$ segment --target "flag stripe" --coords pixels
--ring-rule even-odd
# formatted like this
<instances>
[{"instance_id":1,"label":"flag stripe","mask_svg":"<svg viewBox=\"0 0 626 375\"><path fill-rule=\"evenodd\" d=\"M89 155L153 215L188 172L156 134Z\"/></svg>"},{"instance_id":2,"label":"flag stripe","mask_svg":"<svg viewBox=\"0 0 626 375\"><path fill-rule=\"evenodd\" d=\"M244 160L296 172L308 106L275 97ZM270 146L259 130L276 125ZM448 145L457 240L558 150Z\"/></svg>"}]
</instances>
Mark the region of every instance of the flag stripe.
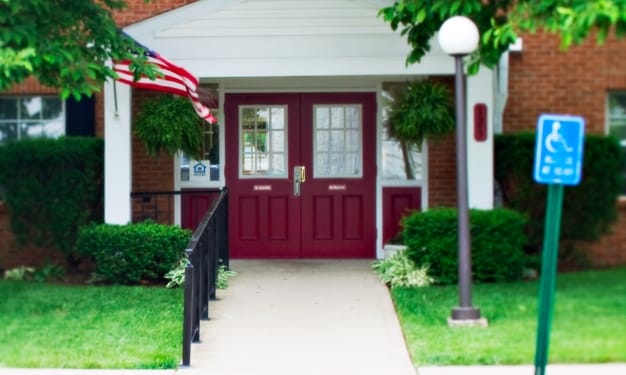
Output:
<instances>
[{"instance_id":1,"label":"flag stripe","mask_svg":"<svg viewBox=\"0 0 626 375\"><path fill-rule=\"evenodd\" d=\"M211 123L216 123L217 119L212 115L209 109L205 104L201 102L200 97L197 91L199 84L198 79L187 70L173 63L159 54L144 47L147 58L149 63L155 66L158 76L153 79L143 76L136 80L133 73L130 69L131 60L126 60L114 62L113 67L118 76L117 80L130 86L152 90L165 92L181 96L187 96L190 100L193 107L197 114L202 118Z\"/></svg>"}]
</instances>

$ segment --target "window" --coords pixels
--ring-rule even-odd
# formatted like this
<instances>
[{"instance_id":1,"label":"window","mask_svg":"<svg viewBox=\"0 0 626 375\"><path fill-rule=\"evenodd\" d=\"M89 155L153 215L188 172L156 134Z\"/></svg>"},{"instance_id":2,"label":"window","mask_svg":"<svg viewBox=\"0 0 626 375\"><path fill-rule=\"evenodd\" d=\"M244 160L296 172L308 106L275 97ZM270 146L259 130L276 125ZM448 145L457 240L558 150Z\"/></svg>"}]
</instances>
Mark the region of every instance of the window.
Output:
<instances>
[{"instance_id":1,"label":"window","mask_svg":"<svg viewBox=\"0 0 626 375\"><path fill-rule=\"evenodd\" d=\"M608 100L608 114L607 118L608 122L608 128L609 134L619 139L622 150L622 172L626 181L626 92L615 92L609 93ZM626 196L626 185L623 189L622 194Z\"/></svg>"},{"instance_id":2,"label":"window","mask_svg":"<svg viewBox=\"0 0 626 375\"><path fill-rule=\"evenodd\" d=\"M318 178L323 177L347 178L362 177L362 110L360 105L316 105L314 109L314 176Z\"/></svg>"},{"instance_id":3,"label":"window","mask_svg":"<svg viewBox=\"0 0 626 375\"><path fill-rule=\"evenodd\" d=\"M240 106L240 121L240 177L287 177L287 108L283 106Z\"/></svg>"},{"instance_id":4,"label":"window","mask_svg":"<svg viewBox=\"0 0 626 375\"><path fill-rule=\"evenodd\" d=\"M25 138L51 137L55 138L65 134L65 110L63 102L58 96L23 96L19 97L0 97L0 145L4 144L8 142Z\"/></svg>"},{"instance_id":5,"label":"window","mask_svg":"<svg viewBox=\"0 0 626 375\"><path fill-rule=\"evenodd\" d=\"M382 174L383 179L388 182L413 181L422 179L423 168L422 164L423 158L421 151L414 145L405 144L403 145L395 139L389 136L388 127L388 113L395 97L405 89L407 83L397 82L383 83L383 89L382 93L383 101L383 123L385 126L383 133L382 148L383 155Z\"/></svg>"}]
</instances>

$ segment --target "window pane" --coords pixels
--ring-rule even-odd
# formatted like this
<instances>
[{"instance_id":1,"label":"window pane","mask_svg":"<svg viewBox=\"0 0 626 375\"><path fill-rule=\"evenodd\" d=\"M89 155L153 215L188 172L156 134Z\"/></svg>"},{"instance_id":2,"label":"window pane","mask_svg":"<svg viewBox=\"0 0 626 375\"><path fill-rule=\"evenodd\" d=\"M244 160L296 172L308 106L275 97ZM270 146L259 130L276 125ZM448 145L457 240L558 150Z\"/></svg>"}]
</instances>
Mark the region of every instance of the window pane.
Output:
<instances>
[{"instance_id":1,"label":"window pane","mask_svg":"<svg viewBox=\"0 0 626 375\"><path fill-rule=\"evenodd\" d=\"M362 169L362 134L361 107L357 105L340 105L328 106L320 105L315 107L314 113L315 117L314 137L315 141L314 150L315 157L313 170L315 177L360 177ZM327 114L330 114L330 132L325 124Z\"/></svg>"},{"instance_id":2,"label":"window pane","mask_svg":"<svg viewBox=\"0 0 626 375\"><path fill-rule=\"evenodd\" d=\"M20 119L28 119L37 120L42 118L43 102L41 97L32 97L30 98L24 98L20 100Z\"/></svg>"},{"instance_id":3,"label":"window pane","mask_svg":"<svg viewBox=\"0 0 626 375\"><path fill-rule=\"evenodd\" d=\"M3 120L7 119L8 120L18 120L17 103L17 98L0 98L0 119Z\"/></svg>"},{"instance_id":4,"label":"window pane","mask_svg":"<svg viewBox=\"0 0 626 375\"><path fill-rule=\"evenodd\" d=\"M625 91L620 93L609 93L608 126L609 134L617 138L622 146L622 175L626 182L626 95ZM626 195L626 183L621 194Z\"/></svg>"},{"instance_id":5,"label":"window pane","mask_svg":"<svg viewBox=\"0 0 626 375\"><path fill-rule=\"evenodd\" d=\"M316 128L321 129L326 129L330 127L330 123L329 112L328 108L324 107L316 107L315 112L315 118Z\"/></svg>"},{"instance_id":6,"label":"window pane","mask_svg":"<svg viewBox=\"0 0 626 375\"><path fill-rule=\"evenodd\" d=\"M240 113L240 164L240 176L247 176L287 177L287 162L285 152L287 148L287 112L286 107L272 107L240 106Z\"/></svg>"},{"instance_id":7,"label":"window pane","mask_svg":"<svg viewBox=\"0 0 626 375\"><path fill-rule=\"evenodd\" d=\"M0 145L4 144L10 141L14 141L14 140L18 139L17 130L17 124L15 123L0 123Z\"/></svg>"},{"instance_id":8,"label":"window pane","mask_svg":"<svg viewBox=\"0 0 626 375\"><path fill-rule=\"evenodd\" d=\"M4 97L0 98L0 125L2 134L0 142L5 142L11 139L46 137L55 138L65 134L65 123L64 108L62 100L56 96L22 96L20 97Z\"/></svg>"},{"instance_id":9,"label":"window pane","mask_svg":"<svg viewBox=\"0 0 626 375\"><path fill-rule=\"evenodd\" d=\"M62 116L62 103L59 97L44 97L42 104L42 117L44 120L53 119L57 119Z\"/></svg>"}]
</instances>

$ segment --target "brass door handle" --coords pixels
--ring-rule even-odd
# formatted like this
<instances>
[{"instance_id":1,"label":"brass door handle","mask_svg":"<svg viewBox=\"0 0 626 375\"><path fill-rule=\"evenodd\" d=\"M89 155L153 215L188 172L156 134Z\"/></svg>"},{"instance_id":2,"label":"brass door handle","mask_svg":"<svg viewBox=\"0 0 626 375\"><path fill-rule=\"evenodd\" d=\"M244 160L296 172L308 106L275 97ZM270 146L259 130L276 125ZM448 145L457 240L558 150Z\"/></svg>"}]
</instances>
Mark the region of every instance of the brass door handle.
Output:
<instances>
[{"instance_id":1,"label":"brass door handle","mask_svg":"<svg viewBox=\"0 0 626 375\"><path fill-rule=\"evenodd\" d=\"M294 183L294 196L300 196L301 194L301 183L305 182L305 167L303 166L295 166L294 169L293 179Z\"/></svg>"}]
</instances>

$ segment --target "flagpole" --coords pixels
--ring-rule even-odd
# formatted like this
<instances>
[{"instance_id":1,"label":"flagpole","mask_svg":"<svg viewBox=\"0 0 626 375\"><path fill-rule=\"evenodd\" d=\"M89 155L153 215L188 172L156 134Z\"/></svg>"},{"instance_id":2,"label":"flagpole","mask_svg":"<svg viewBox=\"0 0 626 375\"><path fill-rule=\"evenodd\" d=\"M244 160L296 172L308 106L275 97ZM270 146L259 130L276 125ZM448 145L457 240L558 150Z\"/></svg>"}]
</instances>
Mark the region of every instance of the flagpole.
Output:
<instances>
[{"instance_id":1,"label":"flagpole","mask_svg":"<svg viewBox=\"0 0 626 375\"><path fill-rule=\"evenodd\" d=\"M114 105L114 118L117 119L119 118L118 105L117 96L117 92L116 81L117 80L113 79L113 87Z\"/></svg>"}]
</instances>

